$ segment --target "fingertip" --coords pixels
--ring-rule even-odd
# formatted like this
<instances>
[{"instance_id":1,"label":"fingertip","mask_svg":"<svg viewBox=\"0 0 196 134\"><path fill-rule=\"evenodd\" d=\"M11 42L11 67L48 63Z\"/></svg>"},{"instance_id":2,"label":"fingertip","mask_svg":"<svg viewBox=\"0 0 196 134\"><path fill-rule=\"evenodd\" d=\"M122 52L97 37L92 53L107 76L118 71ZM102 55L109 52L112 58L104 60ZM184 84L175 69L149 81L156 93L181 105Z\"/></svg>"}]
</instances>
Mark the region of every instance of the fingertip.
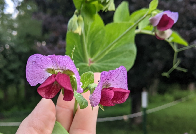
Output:
<instances>
[{"instance_id":1,"label":"fingertip","mask_svg":"<svg viewBox=\"0 0 196 134\"><path fill-rule=\"evenodd\" d=\"M98 84L100 80L100 75L102 74L97 72L95 73L94 74L94 83L97 84Z\"/></svg>"},{"instance_id":2,"label":"fingertip","mask_svg":"<svg viewBox=\"0 0 196 134\"><path fill-rule=\"evenodd\" d=\"M88 104L87 108L83 109L78 109L75 116L72 124L70 130L70 134L72 133L73 134L83 134L88 133L95 134L96 132L96 126L98 111L99 107L97 106L98 107L93 107L93 110L90 104L89 97L90 93L89 91L87 92L83 94L82 94L85 99L87 99L88 103Z\"/></svg>"},{"instance_id":3,"label":"fingertip","mask_svg":"<svg viewBox=\"0 0 196 134\"><path fill-rule=\"evenodd\" d=\"M52 100L50 99L41 99L41 100L34 109L22 122L18 130L17 129L17 134L26 133L30 134L39 133L43 133L48 134L52 133L53 128L55 123L56 117L55 106Z\"/></svg>"},{"instance_id":4,"label":"fingertip","mask_svg":"<svg viewBox=\"0 0 196 134\"><path fill-rule=\"evenodd\" d=\"M74 104L75 100L74 102L74 98L70 101L64 101L63 99L63 95L61 92L60 94L57 101L56 108L56 113L57 111L56 118L58 122L60 122L63 127L68 131L69 131L73 118L73 114Z\"/></svg>"}]
</instances>

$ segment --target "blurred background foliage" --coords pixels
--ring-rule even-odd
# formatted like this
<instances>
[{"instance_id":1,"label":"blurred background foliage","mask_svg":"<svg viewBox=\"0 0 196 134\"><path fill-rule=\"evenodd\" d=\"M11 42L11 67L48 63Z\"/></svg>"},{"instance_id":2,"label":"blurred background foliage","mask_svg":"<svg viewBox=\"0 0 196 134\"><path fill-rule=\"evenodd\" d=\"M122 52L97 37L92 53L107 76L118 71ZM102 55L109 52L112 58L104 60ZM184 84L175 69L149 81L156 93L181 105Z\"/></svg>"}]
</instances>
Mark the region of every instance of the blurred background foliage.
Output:
<instances>
[{"instance_id":1,"label":"blurred background foliage","mask_svg":"<svg viewBox=\"0 0 196 134\"><path fill-rule=\"evenodd\" d=\"M16 7L15 12L15 18L10 14L5 14L4 10L6 5L4 0L0 0L0 119L6 118L5 113L9 113L11 111L15 111L25 112L27 108L30 110L35 107L35 106L41 97L37 94L36 87L31 87L26 80L25 73L26 62L29 56L35 53L40 53L45 55L52 54L57 54L64 55L66 44L65 40L68 20L73 14L75 9L72 0L25 0L21 1L13 0ZM162 77L162 73L169 70L172 66L173 50L166 42L158 40L155 37L147 35L137 35L135 40L137 48L137 56L134 67L128 72L128 85L131 92L131 101L128 101L129 108L125 110L134 113L141 110L141 90L149 90L150 96L158 96L150 98L150 102L156 101L163 96L171 101L175 100L174 96L178 96L183 97L183 91L195 89L196 73L196 49L194 48L179 53L179 57L182 61L180 66L189 70L185 73L177 71L172 72L170 78ZM179 12L179 19L173 28L176 31L191 44L196 44L196 4L195 0L174 0L170 1L166 0L160 0L158 8L162 10L169 10ZM129 3L130 14L134 11L148 6L150 0L127 0ZM112 22L113 12L99 12L105 23ZM137 125L141 123L141 118L133 118L132 123ZM123 0L115 0L116 6Z\"/></svg>"}]
</instances>

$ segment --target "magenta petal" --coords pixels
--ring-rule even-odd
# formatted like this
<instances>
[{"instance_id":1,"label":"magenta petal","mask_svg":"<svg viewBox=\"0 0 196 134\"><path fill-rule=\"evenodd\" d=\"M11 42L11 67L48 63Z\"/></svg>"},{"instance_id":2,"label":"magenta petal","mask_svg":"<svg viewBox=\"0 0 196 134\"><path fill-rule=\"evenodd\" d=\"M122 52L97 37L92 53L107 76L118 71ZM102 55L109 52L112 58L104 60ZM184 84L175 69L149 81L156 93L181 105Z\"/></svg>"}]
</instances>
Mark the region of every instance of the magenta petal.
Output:
<instances>
[{"instance_id":1,"label":"magenta petal","mask_svg":"<svg viewBox=\"0 0 196 134\"><path fill-rule=\"evenodd\" d=\"M114 95L112 99L112 103L117 104L124 103L128 97L130 92L130 90L127 90L119 88L113 88Z\"/></svg>"},{"instance_id":2,"label":"magenta petal","mask_svg":"<svg viewBox=\"0 0 196 134\"><path fill-rule=\"evenodd\" d=\"M57 83L56 84L55 79L56 75L54 74L49 77L38 87L37 92L44 98L48 99L52 98L59 92L62 87Z\"/></svg>"},{"instance_id":3,"label":"magenta petal","mask_svg":"<svg viewBox=\"0 0 196 134\"><path fill-rule=\"evenodd\" d=\"M64 88L64 96L63 100L67 101L71 101L73 98L73 94L74 96L72 86L71 87L70 77L68 75L60 73L58 73L56 77L56 82L57 80L58 84Z\"/></svg>"},{"instance_id":4,"label":"magenta petal","mask_svg":"<svg viewBox=\"0 0 196 134\"><path fill-rule=\"evenodd\" d=\"M174 22L174 20L173 20L165 14L164 14L161 19L158 25L157 24L157 29L161 31L164 31L171 28L173 26Z\"/></svg>"},{"instance_id":5,"label":"magenta petal","mask_svg":"<svg viewBox=\"0 0 196 134\"><path fill-rule=\"evenodd\" d=\"M162 13L167 14L167 16L173 20L175 24L177 21L179 16L178 12L165 11Z\"/></svg>"},{"instance_id":6,"label":"magenta petal","mask_svg":"<svg viewBox=\"0 0 196 134\"><path fill-rule=\"evenodd\" d=\"M82 93L83 91L82 87L81 89L80 81L80 77L77 69L75 65L71 59L70 57L65 55L66 56L56 55L51 55L47 57L50 57L53 63L53 68L56 69L64 70L68 70L72 71L75 75L77 82L77 91L78 93Z\"/></svg>"},{"instance_id":7,"label":"magenta petal","mask_svg":"<svg viewBox=\"0 0 196 134\"><path fill-rule=\"evenodd\" d=\"M35 54L31 56L30 56L27 62L26 69L26 76L27 80L31 86L35 86L39 83L41 84L50 76L52 75L46 71L46 69L51 67L52 66L52 62L51 59L46 56L44 56L40 54Z\"/></svg>"},{"instance_id":8,"label":"magenta petal","mask_svg":"<svg viewBox=\"0 0 196 134\"><path fill-rule=\"evenodd\" d=\"M113 92L112 88L105 88L103 89L102 89L101 93L101 97L100 104L104 106L113 106L116 105L111 102L113 101L111 101L114 96L114 92Z\"/></svg>"}]
</instances>

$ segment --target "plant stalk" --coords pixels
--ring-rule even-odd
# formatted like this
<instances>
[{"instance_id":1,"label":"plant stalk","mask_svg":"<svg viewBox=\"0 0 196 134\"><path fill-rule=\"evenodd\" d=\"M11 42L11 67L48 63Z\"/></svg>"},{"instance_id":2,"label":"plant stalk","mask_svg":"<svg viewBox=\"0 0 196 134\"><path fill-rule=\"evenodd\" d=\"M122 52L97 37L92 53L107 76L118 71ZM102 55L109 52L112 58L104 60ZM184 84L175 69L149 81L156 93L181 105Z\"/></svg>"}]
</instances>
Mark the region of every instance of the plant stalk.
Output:
<instances>
[{"instance_id":1,"label":"plant stalk","mask_svg":"<svg viewBox=\"0 0 196 134\"><path fill-rule=\"evenodd\" d=\"M78 103L76 99L75 100L74 107L74 111L73 115L74 117L78 108Z\"/></svg>"}]
</instances>

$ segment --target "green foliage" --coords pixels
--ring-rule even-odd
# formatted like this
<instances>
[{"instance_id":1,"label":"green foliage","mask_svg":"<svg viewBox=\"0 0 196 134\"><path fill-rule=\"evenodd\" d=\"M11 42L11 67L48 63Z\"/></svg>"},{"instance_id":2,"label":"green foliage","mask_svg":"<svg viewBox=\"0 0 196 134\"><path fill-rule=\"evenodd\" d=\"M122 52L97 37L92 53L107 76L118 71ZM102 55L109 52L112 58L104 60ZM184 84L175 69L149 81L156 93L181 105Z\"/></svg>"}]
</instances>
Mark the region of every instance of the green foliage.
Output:
<instances>
[{"instance_id":1,"label":"green foliage","mask_svg":"<svg viewBox=\"0 0 196 134\"><path fill-rule=\"evenodd\" d=\"M134 12L130 15L130 20L129 18L130 22L135 23L136 22L143 16L148 12L148 9L143 8L143 9L138 10Z\"/></svg>"},{"instance_id":2,"label":"green foliage","mask_svg":"<svg viewBox=\"0 0 196 134\"><path fill-rule=\"evenodd\" d=\"M152 0L149 6L149 12L152 12L154 9L155 11L158 5L158 0Z\"/></svg>"},{"instance_id":3,"label":"green foliage","mask_svg":"<svg viewBox=\"0 0 196 134\"><path fill-rule=\"evenodd\" d=\"M125 2L125 1L121 3L116 10L114 14L114 20L113 18L114 22L128 22L129 20L129 14L130 16L129 11L129 7L128 2Z\"/></svg>"},{"instance_id":4,"label":"green foliage","mask_svg":"<svg viewBox=\"0 0 196 134\"><path fill-rule=\"evenodd\" d=\"M86 0L73 0L74 4L76 8L76 9L80 9L82 5L82 3Z\"/></svg>"},{"instance_id":5,"label":"green foliage","mask_svg":"<svg viewBox=\"0 0 196 134\"><path fill-rule=\"evenodd\" d=\"M138 24L138 27L139 29L143 29L148 26L150 22L149 21L150 16L148 16Z\"/></svg>"},{"instance_id":6,"label":"green foliage","mask_svg":"<svg viewBox=\"0 0 196 134\"><path fill-rule=\"evenodd\" d=\"M91 84L89 84L86 90L88 91L89 89L90 93L91 94L92 94L97 86L97 84L93 83Z\"/></svg>"},{"instance_id":7,"label":"green foliage","mask_svg":"<svg viewBox=\"0 0 196 134\"><path fill-rule=\"evenodd\" d=\"M66 131L68 130L65 130L65 129L60 123L56 121L53 129L52 134L70 134Z\"/></svg>"},{"instance_id":8,"label":"green foliage","mask_svg":"<svg viewBox=\"0 0 196 134\"><path fill-rule=\"evenodd\" d=\"M94 81L94 76L93 72L86 72L81 75L81 80L80 80L82 83L82 87L83 89L87 88L88 85L93 83Z\"/></svg>"},{"instance_id":9,"label":"green foliage","mask_svg":"<svg viewBox=\"0 0 196 134\"><path fill-rule=\"evenodd\" d=\"M186 46L188 46L187 40L186 42L177 32L173 31L171 37L170 35L169 41L172 42L180 44Z\"/></svg>"},{"instance_id":10,"label":"green foliage","mask_svg":"<svg viewBox=\"0 0 196 134\"><path fill-rule=\"evenodd\" d=\"M86 2L88 3L84 3L81 10L81 14L86 22L87 23L89 24L90 23L94 21L96 13L97 13L96 8L96 6L94 4L90 3Z\"/></svg>"},{"instance_id":11,"label":"green foliage","mask_svg":"<svg viewBox=\"0 0 196 134\"><path fill-rule=\"evenodd\" d=\"M80 109L83 109L87 107L88 106L88 102L81 94L76 92L75 90L74 92L74 96L78 103L79 103Z\"/></svg>"},{"instance_id":12,"label":"green foliage","mask_svg":"<svg viewBox=\"0 0 196 134\"><path fill-rule=\"evenodd\" d=\"M128 71L132 66L134 62L136 54L136 50L134 42L135 35L134 31L136 27L134 27L125 35L121 38L119 38L127 29L128 28L134 24L130 23L111 23L105 26L104 26L103 22L99 16L97 15L94 22L89 26L87 31L85 31L85 36L80 36L76 34L69 32L67 33L66 40L67 41L66 54L71 56L72 50L75 45L74 58L73 56L76 67L80 68L79 73L81 74L87 71L98 72L106 71L114 69L122 65L126 67Z\"/></svg>"},{"instance_id":13,"label":"green foliage","mask_svg":"<svg viewBox=\"0 0 196 134\"><path fill-rule=\"evenodd\" d=\"M77 82L75 77L71 75L70 77L69 75L70 79L70 80L73 90L77 90Z\"/></svg>"},{"instance_id":14,"label":"green foliage","mask_svg":"<svg viewBox=\"0 0 196 134\"><path fill-rule=\"evenodd\" d=\"M103 105L99 104L98 103L99 109L100 107L103 112L104 110L104 109Z\"/></svg>"}]
</instances>

